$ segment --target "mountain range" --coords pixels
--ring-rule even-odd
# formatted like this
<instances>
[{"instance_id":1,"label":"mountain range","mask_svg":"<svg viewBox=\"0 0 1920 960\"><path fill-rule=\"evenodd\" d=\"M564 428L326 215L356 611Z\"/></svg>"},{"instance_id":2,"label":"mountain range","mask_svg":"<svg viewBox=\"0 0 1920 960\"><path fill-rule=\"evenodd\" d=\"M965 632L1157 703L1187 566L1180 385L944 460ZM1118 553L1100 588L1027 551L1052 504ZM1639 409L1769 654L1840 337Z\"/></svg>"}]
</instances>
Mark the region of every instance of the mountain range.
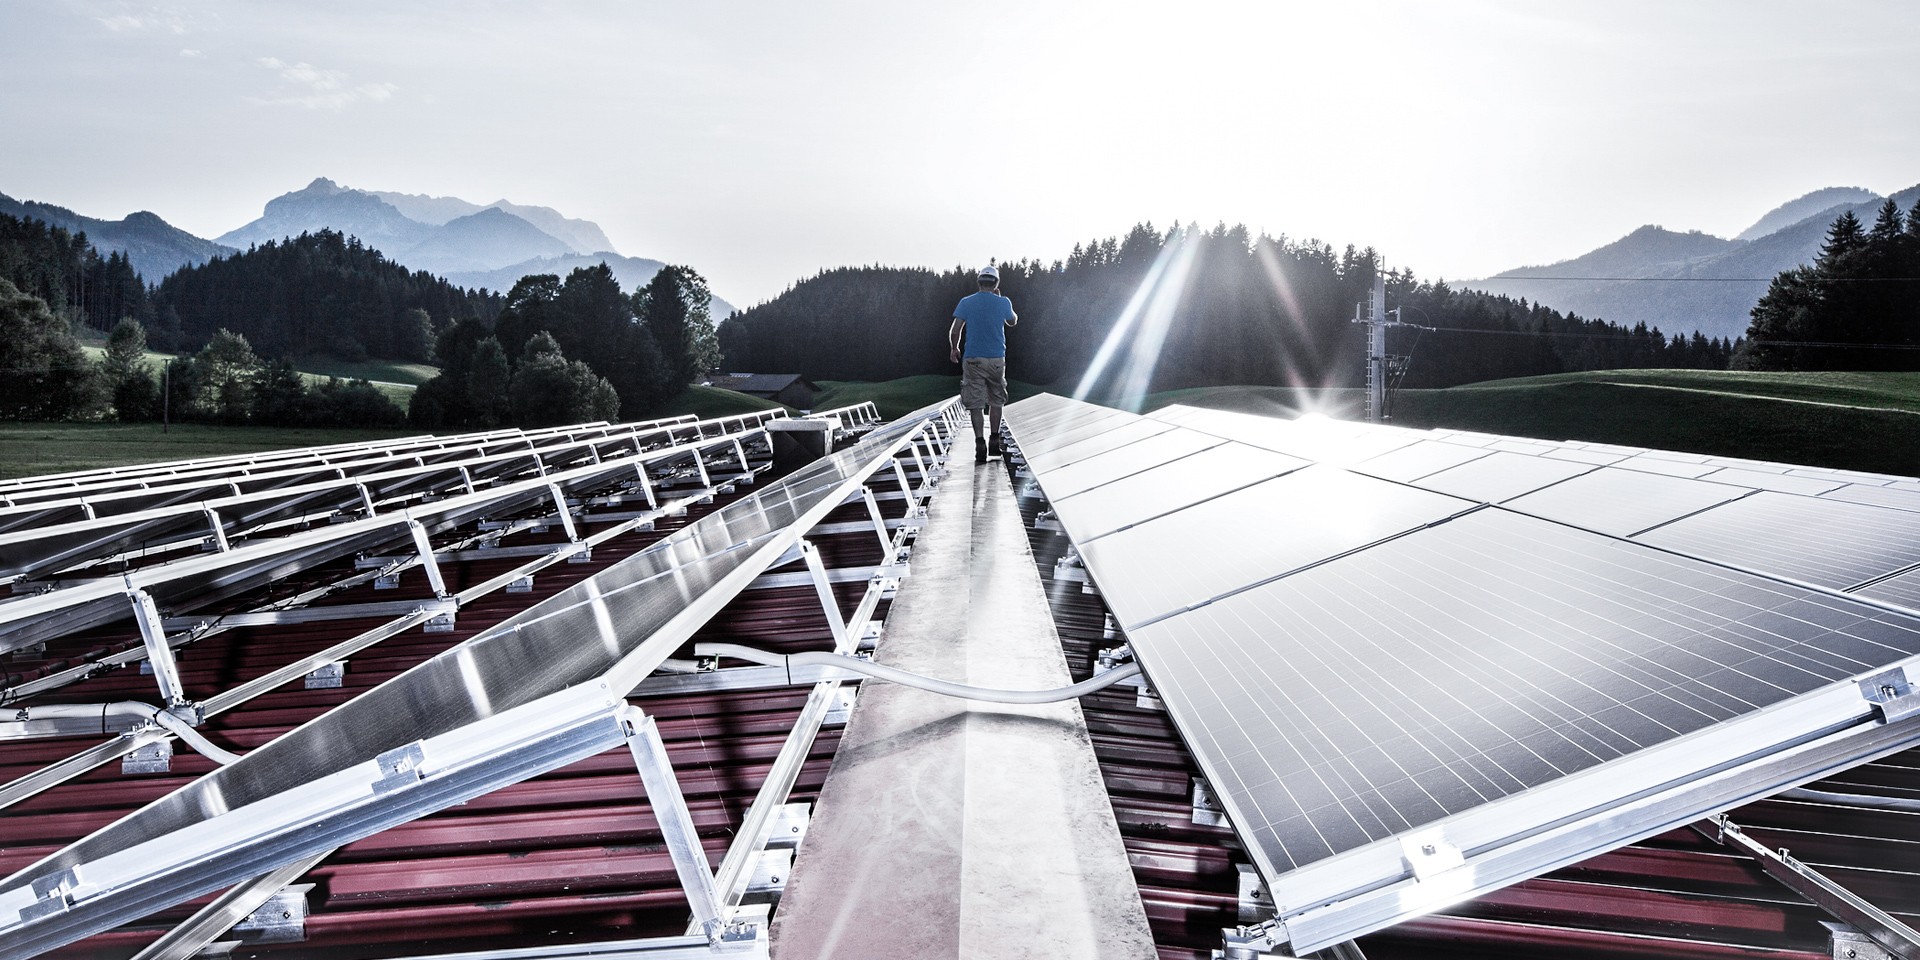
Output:
<instances>
[{"instance_id":1,"label":"mountain range","mask_svg":"<svg viewBox=\"0 0 1920 960\"><path fill-rule=\"evenodd\" d=\"M1871 224L1885 198L1861 188L1825 188L1784 203L1729 240L1696 231L1678 232L1652 225L1643 226L1616 241L1574 258L1547 265L1514 268L1487 279L1465 281L1458 286L1528 299L1551 307L1628 326L1643 323L1669 334L1701 332L1712 338L1738 338L1746 332L1750 311L1778 272L1815 261L1832 221L1850 209L1863 223ZM1920 199L1920 184L1890 195L1905 213Z\"/></svg>"},{"instance_id":2,"label":"mountain range","mask_svg":"<svg viewBox=\"0 0 1920 960\"><path fill-rule=\"evenodd\" d=\"M362 190L345 187L320 177L306 187L268 201L261 218L220 236L219 242L239 247L328 228L354 236L399 264L436 274L461 287L508 291L524 275L543 273L565 275L573 269L605 262L626 290L645 285L664 264L660 261L618 254L600 227L590 221L568 218L552 208L515 204L503 199L486 206L459 198ZM733 313L732 305L716 296L712 308L715 321Z\"/></svg>"},{"instance_id":3,"label":"mountain range","mask_svg":"<svg viewBox=\"0 0 1920 960\"><path fill-rule=\"evenodd\" d=\"M135 212L118 221L107 221L81 215L63 207L41 202L17 200L0 193L0 213L24 219L37 219L73 233L84 233L89 241L104 254L117 251L126 254L133 268L150 284L156 284L168 274L185 265L203 263L214 257L235 252L233 248L201 238L172 226L155 214L145 211Z\"/></svg>"},{"instance_id":4,"label":"mountain range","mask_svg":"<svg viewBox=\"0 0 1920 960\"><path fill-rule=\"evenodd\" d=\"M357 190L323 177L268 202L260 218L209 241L177 229L150 212L138 212L118 221L97 220L54 205L0 196L0 213L36 218L74 232L83 232L101 252L123 251L145 280L153 285L181 267L282 238L329 229L353 236L398 264L440 276L461 287L507 292L525 274L567 272L605 262L626 290L645 285L663 265L662 261L620 255L597 223L567 217L552 208L515 204L504 199L485 205L454 197ZM715 296L712 311L715 322L734 312L734 306Z\"/></svg>"}]
</instances>

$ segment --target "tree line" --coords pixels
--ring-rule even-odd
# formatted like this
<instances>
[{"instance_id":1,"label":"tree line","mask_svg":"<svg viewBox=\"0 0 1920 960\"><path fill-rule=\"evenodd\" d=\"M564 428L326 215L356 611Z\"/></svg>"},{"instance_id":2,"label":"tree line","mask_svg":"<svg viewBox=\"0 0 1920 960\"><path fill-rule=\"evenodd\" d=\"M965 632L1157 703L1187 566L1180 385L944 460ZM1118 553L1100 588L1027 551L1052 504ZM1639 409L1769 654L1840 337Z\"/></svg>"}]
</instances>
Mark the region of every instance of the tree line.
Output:
<instances>
[{"instance_id":1,"label":"tree line","mask_svg":"<svg viewBox=\"0 0 1920 960\"><path fill-rule=\"evenodd\" d=\"M0 310L0 368L12 374L0 388L0 418L157 420L296 425L388 425L409 420L427 428L537 425L646 416L718 364L709 287L689 266L669 266L629 295L605 265L523 278L508 295L461 290L427 273L407 270L351 237L325 229L178 270L157 288L146 288L119 253L103 258L84 238L40 221L0 216L0 282L8 283ZM405 412L365 381L328 380L309 387L290 357L315 354L439 363L443 372L419 389ZM72 331L75 325L111 331L103 361L90 364ZM143 357L148 346L182 355L159 366Z\"/></svg>"},{"instance_id":2,"label":"tree line","mask_svg":"<svg viewBox=\"0 0 1920 960\"><path fill-rule=\"evenodd\" d=\"M131 316L122 318L110 333L100 361L90 361L68 325L44 300L23 292L9 279L0 278L0 419L35 420L116 419L125 422L159 421L266 424L280 426L397 426L405 421L402 411L367 381L330 378L313 386L293 368L291 360L263 361L243 335L220 329L200 351L157 364L147 358L146 328Z\"/></svg>"},{"instance_id":3,"label":"tree line","mask_svg":"<svg viewBox=\"0 0 1920 960\"><path fill-rule=\"evenodd\" d=\"M1737 368L1759 370L1920 370L1920 198L1903 218L1895 199L1886 199L1869 229L1849 210L1834 220L1815 263L1778 274L1754 309L1744 345L1734 362Z\"/></svg>"},{"instance_id":4,"label":"tree line","mask_svg":"<svg viewBox=\"0 0 1920 960\"><path fill-rule=\"evenodd\" d=\"M326 355L355 362L371 358L428 363L437 332L460 319L491 319L502 307L499 294L461 289L426 271L411 271L355 238L330 229L251 247L246 251L180 269L167 277L155 291L154 339L166 350L209 343L215 331L225 329L244 334L259 351L272 356Z\"/></svg>"},{"instance_id":5,"label":"tree line","mask_svg":"<svg viewBox=\"0 0 1920 960\"><path fill-rule=\"evenodd\" d=\"M1001 263L1002 288L1022 316L1009 353L1009 376L1034 384L1072 385L1102 352L1130 358L1131 379L1110 389L1160 390L1227 385L1357 386L1364 382L1364 331L1353 320L1355 304L1367 298L1380 263L1377 252L1250 233L1242 226L1176 226L1164 233L1141 223L1122 236L1078 244L1065 260ZM954 303L976 289L972 268L933 271L875 266L827 270L723 322L718 333L727 369L801 373L816 379L884 380L913 374L952 373L944 339ZM1625 327L1503 297L1420 280L1407 270L1387 273L1389 307L1401 308L1403 320L1435 331L1394 330L1388 348L1412 359L1405 386L1442 387L1488 379L1618 367L1726 368L1736 344L1699 335L1669 337L1657 328Z\"/></svg>"},{"instance_id":6,"label":"tree line","mask_svg":"<svg viewBox=\"0 0 1920 960\"><path fill-rule=\"evenodd\" d=\"M417 391L409 409L409 421L424 428L484 429L505 424L536 426L595 420L642 420L718 364L719 354L711 317L711 293L703 278L688 266L664 266L645 286L626 294L606 264L574 269L564 280L555 274L529 275L516 283L494 321L464 320L441 332L434 347L442 372Z\"/></svg>"},{"instance_id":7,"label":"tree line","mask_svg":"<svg viewBox=\"0 0 1920 960\"><path fill-rule=\"evenodd\" d=\"M0 214L0 278L9 281L17 292L41 301L69 320L106 332L125 316L150 324L155 316L148 289L123 253L115 251L103 257L82 233L73 233L40 220Z\"/></svg>"}]
</instances>

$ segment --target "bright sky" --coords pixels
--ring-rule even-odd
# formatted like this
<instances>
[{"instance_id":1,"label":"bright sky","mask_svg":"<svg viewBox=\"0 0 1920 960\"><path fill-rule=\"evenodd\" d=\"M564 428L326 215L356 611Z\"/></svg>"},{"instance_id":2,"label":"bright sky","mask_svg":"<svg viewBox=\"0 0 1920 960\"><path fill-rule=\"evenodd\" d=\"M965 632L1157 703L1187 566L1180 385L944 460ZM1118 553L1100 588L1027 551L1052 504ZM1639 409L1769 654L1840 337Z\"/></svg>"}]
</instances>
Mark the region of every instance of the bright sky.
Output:
<instances>
[{"instance_id":1,"label":"bright sky","mask_svg":"<svg viewBox=\"0 0 1920 960\"><path fill-rule=\"evenodd\" d=\"M1423 277L1468 277L1575 256L1649 223L1732 236L1777 204L1824 186L1861 186L1885 194L1920 182L1920 5L1900 0L1684 0L1370 2L1169 0L1072 3L728 0L533 2L7 0L0 4L0 192L112 220L144 208L197 235L214 237L258 217L266 201L323 175L351 187L545 205L600 224L623 253L693 265L723 297L748 306L825 267L875 263L943 267L1022 257L1063 258L1076 241L1122 233L1137 220L1244 223L1256 231L1369 246Z\"/></svg>"}]
</instances>

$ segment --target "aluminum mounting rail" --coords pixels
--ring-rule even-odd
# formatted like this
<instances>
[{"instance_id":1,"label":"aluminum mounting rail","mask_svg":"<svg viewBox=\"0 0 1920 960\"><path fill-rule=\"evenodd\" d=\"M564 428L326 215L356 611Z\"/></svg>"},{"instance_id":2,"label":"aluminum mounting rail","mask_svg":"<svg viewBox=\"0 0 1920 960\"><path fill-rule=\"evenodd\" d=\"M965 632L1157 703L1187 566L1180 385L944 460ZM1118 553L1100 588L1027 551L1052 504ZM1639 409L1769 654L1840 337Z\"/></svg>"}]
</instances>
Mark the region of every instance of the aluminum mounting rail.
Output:
<instances>
[{"instance_id":1,"label":"aluminum mounting rail","mask_svg":"<svg viewBox=\"0 0 1920 960\"><path fill-rule=\"evenodd\" d=\"M706 468L700 451L716 447L736 456L740 444L761 434L763 428L758 427L637 454L631 451L564 470L342 523L133 571L121 577L81 582L58 590L0 603L0 653L133 614L125 599L136 590L152 595L163 605L179 602L207 603L309 567L409 537L409 522L423 523L431 534L465 523L524 509L542 500L563 500L567 490L588 490L633 478L645 484L648 465L692 457L703 476Z\"/></svg>"},{"instance_id":2,"label":"aluminum mounting rail","mask_svg":"<svg viewBox=\"0 0 1920 960\"><path fill-rule=\"evenodd\" d=\"M175 478L129 490L22 503L0 511L0 535L11 530L44 530L53 526L119 518L130 524L137 518L153 518L155 510L175 506L190 512L202 503L316 488L325 484L346 484L411 468L453 470L500 459L540 455L609 440L608 428L571 426L518 434L513 438L486 438L463 444L437 444L400 451L385 448L379 455L287 465L270 470ZM632 425L617 436L670 436L671 424ZM18 576L1 565L0 576Z\"/></svg>"},{"instance_id":3,"label":"aluminum mounting rail","mask_svg":"<svg viewBox=\"0 0 1920 960\"><path fill-rule=\"evenodd\" d=\"M0 538L0 575L27 578L121 555L117 552L138 549L142 554L210 542L224 550L229 540L280 520L346 511L378 512L408 501L547 472L597 457L598 445L615 442L599 438L586 440L565 439L529 449L501 451L450 464L381 463L382 471L358 475L341 475L295 486L272 485L250 490L224 484L222 495L188 503L35 528Z\"/></svg>"},{"instance_id":4,"label":"aluminum mounting rail","mask_svg":"<svg viewBox=\"0 0 1920 960\"><path fill-rule=\"evenodd\" d=\"M621 744L632 736L621 700L692 634L882 468L921 439L950 403L924 409L690 524L593 576L1 882L0 960L24 958L176 903L259 876L279 866ZM632 467L625 460L581 468L581 480ZM667 798L649 791L656 808Z\"/></svg>"},{"instance_id":5,"label":"aluminum mounting rail","mask_svg":"<svg viewBox=\"0 0 1920 960\"><path fill-rule=\"evenodd\" d=\"M321 469L409 457L426 457L446 450L476 445L505 444L558 435L584 435L591 431L608 429L609 424L593 423L530 430L510 429L451 435L415 437L229 457L145 465L121 469L105 477L43 485L43 478L26 478L0 496L0 505L44 507L56 503L76 504L90 500L104 504L111 496L178 488L196 483L215 484L231 479L244 479L308 469ZM680 417L645 422L646 426L665 425L686 419Z\"/></svg>"}]
</instances>

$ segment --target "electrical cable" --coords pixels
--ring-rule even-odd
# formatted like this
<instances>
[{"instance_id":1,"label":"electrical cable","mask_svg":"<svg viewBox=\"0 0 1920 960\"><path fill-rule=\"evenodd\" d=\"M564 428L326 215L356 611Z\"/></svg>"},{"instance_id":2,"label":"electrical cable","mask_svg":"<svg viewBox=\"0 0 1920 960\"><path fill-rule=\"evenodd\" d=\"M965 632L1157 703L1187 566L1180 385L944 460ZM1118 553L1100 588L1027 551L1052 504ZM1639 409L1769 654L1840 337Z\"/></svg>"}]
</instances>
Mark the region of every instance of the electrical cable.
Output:
<instances>
[{"instance_id":1,"label":"electrical cable","mask_svg":"<svg viewBox=\"0 0 1920 960\"><path fill-rule=\"evenodd\" d=\"M1483 279L1492 280L1527 281L1532 280L1577 282L1590 281L1619 282L1657 282L1752 283L1772 282L1777 277L1759 278L1721 277L1646 277L1493 275ZM1915 277L1820 277L1806 278L1809 283L1910 282L1920 279ZM1473 283L1482 281L1462 281L1462 283Z\"/></svg>"},{"instance_id":2,"label":"electrical cable","mask_svg":"<svg viewBox=\"0 0 1920 960\"><path fill-rule=\"evenodd\" d=\"M240 755L226 750L213 743L185 720L163 709L137 701L120 701L97 704L64 704L44 705L21 708L17 715L17 720L87 718L98 717L102 733L108 733L107 720L109 716L130 716L152 721L175 735L197 752L218 764L225 765L240 759Z\"/></svg>"},{"instance_id":3,"label":"electrical cable","mask_svg":"<svg viewBox=\"0 0 1920 960\"><path fill-rule=\"evenodd\" d=\"M1920 798L1888 797L1822 791L1803 788L1795 788L1773 795L1777 799L1811 801L1908 812L1920 812Z\"/></svg>"},{"instance_id":4,"label":"electrical cable","mask_svg":"<svg viewBox=\"0 0 1920 960\"><path fill-rule=\"evenodd\" d=\"M931 678L850 656L820 652L777 654L737 644L721 643L700 643L695 646L696 656L728 657L769 666L828 666L863 674L870 677L954 698L1008 704L1043 704L1075 699L1102 690L1141 673L1138 663L1130 663L1067 687L1038 690L1010 690L974 686Z\"/></svg>"}]
</instances>

